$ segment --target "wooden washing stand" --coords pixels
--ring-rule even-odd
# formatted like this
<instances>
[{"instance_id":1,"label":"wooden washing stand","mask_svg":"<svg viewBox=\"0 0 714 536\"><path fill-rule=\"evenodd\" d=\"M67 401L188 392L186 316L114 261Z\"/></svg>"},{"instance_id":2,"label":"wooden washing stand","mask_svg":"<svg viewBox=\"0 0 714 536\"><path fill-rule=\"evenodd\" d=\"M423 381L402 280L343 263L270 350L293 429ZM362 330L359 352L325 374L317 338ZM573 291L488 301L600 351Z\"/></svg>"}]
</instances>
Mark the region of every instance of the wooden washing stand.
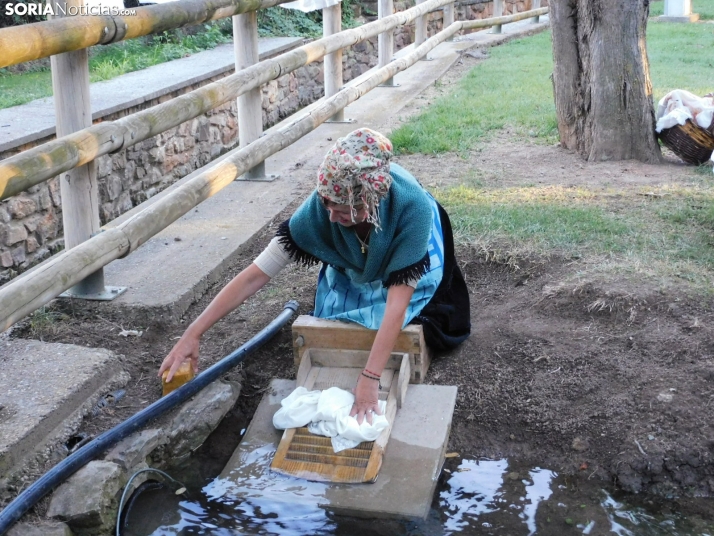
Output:
<instances>
[{"instance_id":1,"label":"wooden washing stand","mask_svg":"<svg viewBox=\"0 0 714 536\"><path fill-rule=\"evenodd\" d=\"M422 383L429 366L430 358L420 325L408 325L399 335L392 354L385 367L381 381L379 398L387 402L385 412L389 425L374 442L362 442L357 447L334 453L330 438L311 434L306 427L285 430L271 465L273 471L314 481L341 483L370 483L376 480L381 467L386 446L397 411L403 404L409 383ZM320 390L335 386L345 389L353 389L367 361L376 332L354 323L325 320L303 315L298 317L292 326L293 346L297 371L297 386Z\"/></svg>"}]
</instances>

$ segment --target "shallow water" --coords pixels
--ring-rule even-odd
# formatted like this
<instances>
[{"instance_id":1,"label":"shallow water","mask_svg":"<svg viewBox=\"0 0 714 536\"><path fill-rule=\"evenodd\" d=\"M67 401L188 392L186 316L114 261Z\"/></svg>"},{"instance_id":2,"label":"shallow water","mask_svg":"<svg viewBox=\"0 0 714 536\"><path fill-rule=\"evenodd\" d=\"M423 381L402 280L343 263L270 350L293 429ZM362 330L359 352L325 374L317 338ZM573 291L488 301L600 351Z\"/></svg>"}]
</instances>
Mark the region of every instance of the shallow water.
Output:
<instances>
[{"instance_id":1,"label":"shallow water","mask_svg":"<svg viewBox=\"0 0 714 536\"><path fill-rule=\"evenodd\" d=\"M325 485L275 474L268 471L251 475L239 485L227 480L215 479L201 489L179 496L166 489L148 489L134 497L126 517L123 534L127 536L194 534L226 535L253 534L290 536L307 535L480 535L499 534L513 536L587 534L615 534L619 536L681 535L714 536L714 526L699 519L687 519L677 513L657 514L643 507L617 500L599 484L572 483L546 468L520 466L505 459L497 460L448 459L440 479L429 516L424 521L366 520L333 515L317 505L324 502ZM254 461L269 463L273 450L264 448L253 451Z\"/></svg>"}]
</instances>

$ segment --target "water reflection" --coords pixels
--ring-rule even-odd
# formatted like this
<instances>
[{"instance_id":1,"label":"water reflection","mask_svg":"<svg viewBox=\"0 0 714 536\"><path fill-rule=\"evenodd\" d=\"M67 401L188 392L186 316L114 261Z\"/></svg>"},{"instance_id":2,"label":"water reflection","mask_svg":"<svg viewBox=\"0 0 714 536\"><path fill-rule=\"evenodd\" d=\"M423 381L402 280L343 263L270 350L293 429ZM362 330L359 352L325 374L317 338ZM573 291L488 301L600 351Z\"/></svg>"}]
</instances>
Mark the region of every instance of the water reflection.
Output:
<instances>
[{"instance_id":1,"label":"water reflection","mask_svg":"<svg viewBox=\"0 0 714 536\"><path fill-rule=\"evenodd\" d=\"M714 532L692 524L680 515L658 515L617 501L594 482L590 488L566 486L556 473L548 469L516 466L505 460L465 460L449 463L443 474L428 518L423 521L360 520L333 515L323 509L327 486L272 473L267 468L274 452L273 447L257 447L241 455L241 478L218 478L187 498L177 497L166 490L151 489L132 501L123 536L207 535L232 536L239 534L284 535L363 535L382 534L411 536L472 535L505 534L512 536L567 534L614 534L618 536L676 536L681 535L714 536Z\"/></svg>"},{"instance_id":2,"label":"water reflection","mask_svg":"<svg viewBox=\"0 0 714 536\"><path fill-rule=\"evenodd\" d=\"M539 503L548 499L552 494L551 483L557 475L553 471L536 468L528 472L532 483L523 482L526 484L526 500L530 501L523 507L523 512L529 532L527 536L531 536L536 533L536 515Z\"/></svg>"},{"instance_id":3,"label":"water reflection","mask_svg":"<svg viewBox=\"0 0 714 536\"><path fill-rule=\"evenodd\" d=\"M439 494L440 499L439 505L446 516L443 526L445 533L460 532L470 525L470 519L478 519L481 515L496 511L500 508L496 503L501 494L499 493L508 464L506 460L464 460L447 480L445 487Z\"/></svg>"},{"instance_id":4,"label":"water reflection","mask_svg":"<svg viewBox=\"0 0 714 536\"><path fill-rule=\"evenodd\" d=\"M242 457L243 466L252 468L247 472L243 470L241 479L217 478L203 489L204 496L214 504L221 504L232 513L235 523L233 528L245 531L252 530L256 533L295 536L315 534L332 534L335 528L334 522L328 518L327 513L319 505L324 503L325 484L285 476L266 470L274 454L274 447L269 446L257 448Z\"/></svg>"},{"instance_id":5,"label":"water reflection","mask_svg":"<svg viewBox=\"0 0 714 536\"><path fill-rule=\"evenodd\" d=\"M711 536L711 534L698 528L690 527L688 522L683 516L675 514L657 517L639 507L631 507L615 500L607 492L603 492L603 498L601 505L605 511L610 525L609 532L622 536L657 536L661 535L676 536L688 536L692 534L704 536Z\"/></svg>"}]
</instances>

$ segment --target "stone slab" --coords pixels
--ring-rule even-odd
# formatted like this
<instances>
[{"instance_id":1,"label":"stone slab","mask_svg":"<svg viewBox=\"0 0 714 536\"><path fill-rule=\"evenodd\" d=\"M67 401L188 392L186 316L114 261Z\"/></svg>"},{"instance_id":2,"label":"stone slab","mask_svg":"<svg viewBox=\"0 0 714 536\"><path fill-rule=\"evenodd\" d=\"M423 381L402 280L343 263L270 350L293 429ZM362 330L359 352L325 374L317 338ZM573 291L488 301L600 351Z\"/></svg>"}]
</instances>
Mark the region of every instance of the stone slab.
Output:
<instances>
[{"instance_id":1,"label":"stone slab","mask_svg":"<svg viewBox=\"0 0 714 536\"><path fill-rule=\"evenodd\" d=\"M233 44L224 44L210 50L197 53L190 56L123 75L110 80L91 84L90 97L93 121L108 115L157 98L189 85L196 84L206 79L235 69L235 60ZM0 153L39 139L54 135L56 122L53 97L47 97L22 105L0 110ZM305 39L292 37L259 38L259 53L261 61L302 44Z\"/></svg>"},{"instance_id":2,"label":"stone slab","mask_svg":"<svg viewBox=\"0 0 714 536\"><path fill-rule=\"evenodd\" d=\"M280 406L280 401L295 388L295 380L273 380L271 387L264 396L241 442L220 476L204 490L213 498L218 498L225 503L244 506L246 502L260 508L264 516L272 510L278 512L290 505L300 504L304 508L314 507L338 514L369 518L395 518L424 519L428 514L445 455L457 393L457 387L410 384L404 406L398 411L387 447L382 468L376 483L351 485L316 483L272 473L269 466L282 434L272 426L272 416Z\"/></svg>"},{"instance_id":3,"label":"stone slab","mask_svg":"<svg viewBox=\"0 0 714 536\"><path fill-rule=\"evenodd\" d=\"M84 414L91 409L103 394L126 384L129 377L120 367L117 356L109 350L30 340L1 338L0 343L0 480L13 474L42 455L44 450L50 449L58 442L64 441L75 432Z\"/></svg>"}]
</instances>

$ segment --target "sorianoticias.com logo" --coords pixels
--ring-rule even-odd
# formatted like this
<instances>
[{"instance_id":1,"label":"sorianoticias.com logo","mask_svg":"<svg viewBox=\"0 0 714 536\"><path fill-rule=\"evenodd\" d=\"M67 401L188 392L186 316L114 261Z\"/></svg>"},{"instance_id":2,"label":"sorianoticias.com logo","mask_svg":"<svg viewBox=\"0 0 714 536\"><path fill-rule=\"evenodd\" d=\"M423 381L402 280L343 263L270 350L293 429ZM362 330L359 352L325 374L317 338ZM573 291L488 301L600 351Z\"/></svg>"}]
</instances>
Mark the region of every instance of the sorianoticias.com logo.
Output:
<instances>
[{"instance_id":1,"label":"sorianoticias.com logo","mask_svg":"<svg viewBox=\"0 0 714 536\"><path fill-rule=\"evenodd\" d=\"M21 2L14 3L9 2L4 5L5 11L5 15L10 16L14 15L21 16L42 16L51 15L70 16L105 15L118 16L135 15L135 10L131 9L124 9L116 5L93 4L89 5L84 4L79 6L73 5L68 6L64 3L53 4L52 2L47 3Z\"/></svg>"}]
</instances>

